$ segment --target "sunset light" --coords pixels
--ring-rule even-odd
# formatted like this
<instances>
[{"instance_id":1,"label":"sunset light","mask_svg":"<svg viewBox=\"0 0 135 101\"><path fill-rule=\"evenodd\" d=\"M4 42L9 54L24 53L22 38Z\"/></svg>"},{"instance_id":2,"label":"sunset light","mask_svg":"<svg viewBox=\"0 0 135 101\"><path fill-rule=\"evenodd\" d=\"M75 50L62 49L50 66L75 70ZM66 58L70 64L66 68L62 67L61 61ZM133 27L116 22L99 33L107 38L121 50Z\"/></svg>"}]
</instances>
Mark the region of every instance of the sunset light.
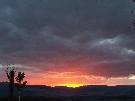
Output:
<instances>
[{"instance_id":1,"label":"sunset light","mask_svg":"<svg viewBox=\"0 0 135 101\"><path fill-rule=\"evenodd\" d=\"M0 71L0 101L2 95L4 98L11 97L3 101L25 101L26 98L28 101L96 101L92 99L100 99L111 98L115 96L128 95L133 95L134 101L135 101L135 0L0 0ZM26 97L33 97L34 100L28 99ZM17 100L12 100L12 97L16 97ZM38 96L42 97L43 99L38 98ZM53 98L61 98L55 100ZM23 91L20 90L24 87ZM52 100L48 98L50 96ZM109 101L115 101L110 99Z\"/></svg>"},{"instance_id":2,"label":"sunset light","mask_svg":"<svg viewBox=\"0 0 135 101\"><path fill-rule=\"evenodd\" d=\"M25 80L27 80L29 85L63 86L72 87L74 88L85 85L120 85L124 84L127 85L131 85L135 84L135 17L135 2L132 0L32 0L17 0L14 2L10 0L0 0L0 4L2 8L0 10L0 22L0 47L0 82L8 81L7 77L5 73L8 64L12 67L11 63L17 72L23 72L26 74Z\"/></svg>"},{"instance_id":3,"label":"sunset light","mask_svg":"<svg viewBox=\"0 0 135 101\"><path fill-rule=\"evenodd\" d=\"M82 84L59 84L59 86L65 86L74 88L82 86L85 86Z\"/></svg>"}]
</instances>

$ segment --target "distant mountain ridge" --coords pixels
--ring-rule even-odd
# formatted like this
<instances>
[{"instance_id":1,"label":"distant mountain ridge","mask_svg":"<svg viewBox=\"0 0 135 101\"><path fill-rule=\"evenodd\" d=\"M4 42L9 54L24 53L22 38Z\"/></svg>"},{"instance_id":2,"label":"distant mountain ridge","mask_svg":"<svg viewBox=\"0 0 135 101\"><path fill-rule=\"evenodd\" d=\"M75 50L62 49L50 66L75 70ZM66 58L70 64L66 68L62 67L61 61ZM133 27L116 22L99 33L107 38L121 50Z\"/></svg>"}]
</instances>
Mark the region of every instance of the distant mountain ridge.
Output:
<instances>
[{"instance_id":1,"label":"distant mountain ridge","mask_svg":"<svg viewBox=\"0 0 135 101\"><path fill-rule=\"evenodd\" d=\"M53 87L42 85L26 85L21 92L21 95L24 96L43 96L50 97L67 96L82 96L80 97L85 96L119 96L123 95L135 97L135 85L120 85L114 86L98 85L93 85L83 86L75 88L70 88L63 86L59 86ZM9 89L8 87L9 83L7 82L0 82L0 97L7 96L9 96ZM14 96L17 96L18 94L17 90L14 86Z\"/></svg>"},{"instance_id":2,"label":"distant mountain ridge","mask_svg":"<svg viewBox=\"0 0 135 101\"><path fill-rule=\"evenodd\" d=\"M0 97L7 96L9 93L8 87L9 83L7 82L0 82Z\"/></svg>"}]
</instances>

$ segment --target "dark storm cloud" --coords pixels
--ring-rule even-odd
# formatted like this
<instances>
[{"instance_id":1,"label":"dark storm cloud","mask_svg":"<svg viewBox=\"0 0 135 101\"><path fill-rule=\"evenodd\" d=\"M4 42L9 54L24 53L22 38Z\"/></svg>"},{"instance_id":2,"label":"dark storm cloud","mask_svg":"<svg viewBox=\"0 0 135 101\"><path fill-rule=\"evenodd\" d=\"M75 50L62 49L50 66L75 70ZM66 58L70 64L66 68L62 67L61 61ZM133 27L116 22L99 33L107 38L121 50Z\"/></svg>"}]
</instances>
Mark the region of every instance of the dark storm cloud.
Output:
<instances>
[{"instance_id":1,"label":"dark storm cloud","mask_svg":"<svg viewBox=\"0 0 135 101\"><path fill-rule=\"evenodd\" d=\"M0 46L0 60L1 64L6 63L12 63L24 65L39 69L48 71L51 70L63 71L81 68L80 70L86 72L90 75L104 76L108 77L127 76L131 74L135 74L134 70L135 66L135 44L134 46L135 41L134 37L135 27L131 24L133 23L135 14L133 10L135 9L135 3L131 1L124 0L120 1L114 0L113 1L109 0L99 1L91 0L57 0L59 1L51 0L12 0L12 2L8 0L1 0L0 3Z\"/></svg>"}]
</instances>

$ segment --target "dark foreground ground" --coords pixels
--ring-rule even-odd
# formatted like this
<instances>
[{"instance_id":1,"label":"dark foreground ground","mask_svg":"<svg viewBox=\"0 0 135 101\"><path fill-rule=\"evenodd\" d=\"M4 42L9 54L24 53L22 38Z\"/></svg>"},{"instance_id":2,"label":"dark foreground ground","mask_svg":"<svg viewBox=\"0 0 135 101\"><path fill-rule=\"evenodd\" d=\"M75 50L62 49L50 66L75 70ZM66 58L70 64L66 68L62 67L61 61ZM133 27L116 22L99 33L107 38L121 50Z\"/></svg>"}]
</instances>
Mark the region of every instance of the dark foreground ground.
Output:
<instances>
[{"instance_id":1,"label":"dark foreground ground","mask_svg":"<svg viewBox=\"0 0 135 101\"><path fill-rule=\"evenodd\" d=\"M105 97L97 96L88 96L82 97L82 98L78 96L77 98L77 96L67 97L46 97L32 96L24 96L26 97L21 97L21 101L135 101L135 98L133 98L129 96L109 96L111 97L107 96L108 97L104 96ZM8 97L2 97L1 99L0 97L0 101L9 101ZM11 101L18 101L18 98L15 98Z\"/></svg>"},{"instance_id":2,"label":"dark foreground ground","mask_svg":"<svg viewBox=\"0 0 135 101\"><path fill-rule=\"evenodd\" d=\"M42 85L28 85L24 87L21 92L21 101L135 101L135 85L119 85L115 86L97 85L92 85L84 86L76 88L70 88L61 86L53 87ZM0 101L9 101L7 96L9 96L9 89L8 87L9 83L0 83ZM18 92L16 88L14 86L14 95L15 99L12 101L18 101Z\"/></svg>"}]
</instances>

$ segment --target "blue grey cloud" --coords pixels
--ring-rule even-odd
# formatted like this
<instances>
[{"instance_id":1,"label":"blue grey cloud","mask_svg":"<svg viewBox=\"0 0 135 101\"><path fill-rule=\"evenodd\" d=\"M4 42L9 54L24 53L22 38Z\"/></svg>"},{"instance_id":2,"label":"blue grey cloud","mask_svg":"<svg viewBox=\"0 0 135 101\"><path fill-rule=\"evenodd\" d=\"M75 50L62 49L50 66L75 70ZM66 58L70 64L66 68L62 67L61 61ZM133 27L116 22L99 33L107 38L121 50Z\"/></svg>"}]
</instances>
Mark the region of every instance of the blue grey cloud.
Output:
<instances>
[{"instance_id":1,"label":"blue grey cloud","mask_svg":"<svg viewBox=\"0 0 135 101\"><path fill-rule=\"evenodd\" d=\"M135 4L132 0L130 1L124 0L120 1L116 0L111 1L105 0L104 1L98 0L60 0L54 1L56 0L14 0L10 1L8 0L1 0L0 3L0 53L0 64L13 63L28 66L32 68L37 68L48 71L51 70L57 70L58 71L66 69L75 68L75 69L82 68L79 70L86 72L91 75L101 76L108 77L128 76L131 74L135 74L134 70L135 66L135 40L134 38L135 28L132 24L134 20L135 12Z\"/></svg>"}]
</instances>

